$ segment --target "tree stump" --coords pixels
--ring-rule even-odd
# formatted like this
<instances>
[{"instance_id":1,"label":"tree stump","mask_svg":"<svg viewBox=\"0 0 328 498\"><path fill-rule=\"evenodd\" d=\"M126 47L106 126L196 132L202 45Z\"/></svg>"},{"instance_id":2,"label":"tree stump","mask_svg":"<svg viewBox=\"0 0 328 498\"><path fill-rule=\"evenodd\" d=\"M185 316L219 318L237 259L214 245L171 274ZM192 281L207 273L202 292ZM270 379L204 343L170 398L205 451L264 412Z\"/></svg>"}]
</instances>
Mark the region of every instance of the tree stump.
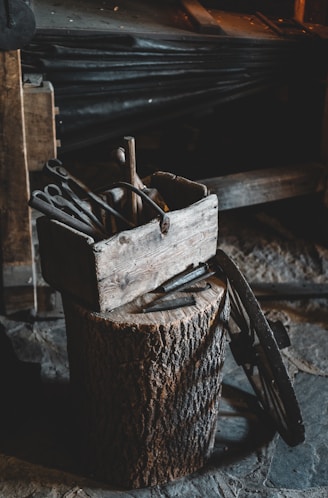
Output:
<instances>
[{"instance_id":1,"label":"tree stump","mask_svg":"<svg viewBox=\"0 0 328 498\"><path fill-rule=\"evenodd\" d=\"M70 297L63 295L63 301L66 323L70 379L74 404L74 423L78 426L79 454L82 459L83 470L97 478L122 488L136 488L157 485L191 473L202 467L210 454L214 444L221 387L221 373L224 359L225 345L224 324L228 314L228 305L224 284L215 277L211 277L209 288L195 293L196 305L165 311L146 313L139 312L144 304L153 300L158 294L150 293L110 312L94 312L86 309ZM174 295L184 296L182 292Z\"/></svg>"}]
</instances>

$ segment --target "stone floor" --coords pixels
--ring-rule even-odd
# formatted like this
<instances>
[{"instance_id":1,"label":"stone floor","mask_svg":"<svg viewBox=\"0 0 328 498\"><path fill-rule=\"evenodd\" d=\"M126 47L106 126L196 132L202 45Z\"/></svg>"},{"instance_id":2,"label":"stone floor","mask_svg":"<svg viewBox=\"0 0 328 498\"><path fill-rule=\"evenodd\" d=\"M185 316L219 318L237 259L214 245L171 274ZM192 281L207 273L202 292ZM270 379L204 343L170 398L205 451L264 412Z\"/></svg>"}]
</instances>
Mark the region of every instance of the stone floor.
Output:
<instances>
[{"instance_id":1,"label":"stone floor","mask_svg":"<svg viewBox=\"0 0 328 498\"><path fill-rule=\"evenodd\" d=\"M153 488L130 490L120 490L81 474L72 446L70 428L74 417L69 408L69 374L66 350L65 324L63 316L50 317L46 320L1 316L1 407L0 454L0 497L103 498L213 498L256 498L300 498L304 497L323 498L328 496L328 340L328 297L315 295L308 297L260 301L263 310L268 316L281 318L289 331L291 345L282 355L294 384L296 395L301 408L306 434L305 442L293 447L288 446L272 428L266 419L260 418L254 407L254 397L242 369L236 365L228 349L225 362L221 403L214 451L206 465L196 473ZM318 204L316 199L282 202L282 203L221 213L219 244L237 263L250 283L265 282L309 283L326 284L328 272L327 215Z\"/></svg>"}]
</instances>

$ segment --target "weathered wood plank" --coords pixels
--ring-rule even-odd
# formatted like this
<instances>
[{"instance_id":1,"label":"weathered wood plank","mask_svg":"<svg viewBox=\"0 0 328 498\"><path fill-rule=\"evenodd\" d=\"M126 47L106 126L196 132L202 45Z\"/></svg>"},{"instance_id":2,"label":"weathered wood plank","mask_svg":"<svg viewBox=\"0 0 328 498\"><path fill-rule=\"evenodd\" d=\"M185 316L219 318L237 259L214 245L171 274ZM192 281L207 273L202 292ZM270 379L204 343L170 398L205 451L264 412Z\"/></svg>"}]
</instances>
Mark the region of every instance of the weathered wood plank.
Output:
<instances>
[{"instance_id":1,"label":"weathered wood plank","mask_svg":"<svg viewBox=\"0 0 328 498\"><path fill-rule=\"evenodd\" d=\"M323 192L326 188L327 169L321 164L317 163L310 163L280 168L271 168L251 171L218 177L202 179L198 182L205 184L211 193L215 193L218 197L219 207L220 211L258 204L289 198Z\"/></svg>"},{"instance_id":2,"label":"weathered wood plank","mask_svg":"<svg viewBox=\"0 0 328 498\"><path fill-rule=\"evenodd\" d=\"M34 286L33 254L31 220L31 214L27 203L29 198L29 184L23 106L23 95L21 77L20 52L16 51L0 52L0 230L2 249L2 263L3 285L5 289L14 280L17 286L17 293L22 286L24 290L24 305L34 309L36 305L36 295ZM4 308L11 305L5 302Z\"/></svg>"},{"instance_id":3,"label":"weathered wood plank","mask_svg":"<svg viewBox=\"0 0 328 498\"><path fill-rule=\"evenodd\" d=\"M223 34L224 32L222 28L215 20L201 3L196 0L180 0L183 7L190 17L192 22L195 26L198 32L204 34Z\"/></svg>"},{"instance_id":4,"label":"weathered wood plank","mask_svg":"<svg viewBox=\"0 0 328 498\"><path fill-rule=\"evenodd\" d=\"M328 284L324 283L306 282L272 282L268 283L264 282L259 282L249 283L258 300L289 300L316 297L328 297Z\"/></svg>"},{"instance_id":5,"label":"weathered wood plank","mask_svg":"<svg viewBox=\"0 0 328 498\"><path fill-rule=\"evenodd\" d=\"M92 239L55 221L42 217L37 220L42 271L45 280L57 290L68 292L95 310L106 311L131 301L136 297L156 288L166 280L189 267L206 261L215 255L217 247L218 229L218 204L216 195L209 195L191 206L169 212L170 226L168 233L164 235L161 233L158 218L131 230L125 230L107 239L94 243Z\"/></svg>"},{"instance_id":6,"label":"weathered wood plank","mask_svg":"<svg viewBox=\"0 0 328 498\"><path fill-rule=\"evenodd\" d=\"M50 159L57 157L57 147L58 143L56 139L55 116L57 111L54 102L54 88L50 82L44 81L41 86L31 86L25 84L23 89L24 101L24 112L28 168L30 172L42 169L44 163Z\"/></svg>"}]
</instances>

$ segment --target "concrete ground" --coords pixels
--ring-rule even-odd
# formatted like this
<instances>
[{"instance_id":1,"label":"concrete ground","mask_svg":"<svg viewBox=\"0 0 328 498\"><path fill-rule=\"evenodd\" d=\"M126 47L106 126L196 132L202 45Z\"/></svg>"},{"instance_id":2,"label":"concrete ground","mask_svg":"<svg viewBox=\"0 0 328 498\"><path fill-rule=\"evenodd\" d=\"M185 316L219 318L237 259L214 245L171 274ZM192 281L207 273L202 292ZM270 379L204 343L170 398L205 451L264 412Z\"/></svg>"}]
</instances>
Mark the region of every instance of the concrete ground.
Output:
<instances>
[{"instance_id":1,"label":"concrete ground","mask_svg":"<svg viewBox=\"0 0 328 498\"><path fill-rule=\"evenodd\" d=\"M81 474L71 441L70 422L74 416L69 409L69 379L64 317L59 315L37 320L1 316L1 396L2 400L0 442L0 497L11 498L65 498L184 498L300 498L304 497L324 498L328 497L328 339L328 320L327 295L317 295L270 300L260 300L263 311L270 317L282 319L289 332L292 345L281 353L290 374L302 413L306 437L303 443L293 447L288 446L272 428L266 418L259 417L253 403L253 396L243 371L234 361L227 347L222 388L222 395L214 450L206 465L193 474L153 488L130 490L120 490ZM300 287L304 284L327 284L328 266L328 245L327 214L316 199L301 199L265 206L220 213L219 244L237 263L250 283L286 282Z\"/></svg>"}]
</instances>

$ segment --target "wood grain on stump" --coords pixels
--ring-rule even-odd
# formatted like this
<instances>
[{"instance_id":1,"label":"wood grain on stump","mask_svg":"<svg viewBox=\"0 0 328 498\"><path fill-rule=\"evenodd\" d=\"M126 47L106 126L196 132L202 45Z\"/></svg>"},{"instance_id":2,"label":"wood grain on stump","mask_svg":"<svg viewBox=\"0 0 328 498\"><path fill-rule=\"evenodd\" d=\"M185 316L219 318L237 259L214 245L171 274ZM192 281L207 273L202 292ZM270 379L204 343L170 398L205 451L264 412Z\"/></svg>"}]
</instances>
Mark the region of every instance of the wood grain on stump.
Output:
<instances>
[{"instance_id":1,"label":"wood grain on stump","mask_svg":"<svg viewBox=\"0 0 328 498\"><path fill-rule=\"evenodd\" d=\"M195 294L196 305L167 311L144 313L139 312L143 305L157 297L153 292L108 313L92 312L84 308L69 297L63 296L66 325L71 384L74 402L74 416L77 424L81 444L80 453L85 471L100 479L123 488L134 488L156 485L193 472L203 466L214 444L221 386L221 373L224 359L225 345L224 322L229 314L224 284L212 276L209 288Z\"/></svg>"}]
</instances>

